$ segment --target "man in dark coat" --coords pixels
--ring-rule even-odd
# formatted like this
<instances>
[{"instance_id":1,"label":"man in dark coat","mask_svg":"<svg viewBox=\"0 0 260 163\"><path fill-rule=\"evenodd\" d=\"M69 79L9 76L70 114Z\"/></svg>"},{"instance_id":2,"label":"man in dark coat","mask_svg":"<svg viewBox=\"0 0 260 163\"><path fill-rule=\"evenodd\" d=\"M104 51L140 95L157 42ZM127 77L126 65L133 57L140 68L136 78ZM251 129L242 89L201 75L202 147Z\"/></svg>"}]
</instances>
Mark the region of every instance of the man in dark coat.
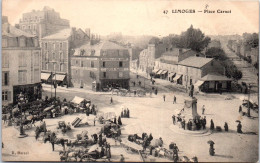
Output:
<instances>
[{"instance_id":1,"label":"man in dark coat","mask_svg":"<svg viewBox=\"0 0 260 163\"><path fill-rule=\"evenodd\" d=\"M211 120L210 129L213 130L214 130L214 123L212 119Z\"/></svg>"},{"instance_id":2,"label":"man in dark coat","mask_svg":"<svg viewBox=\"0 0 260 163\"><path fill-rule=\"evenodd\" d=\"M176 96L174 96L173 103L176 103Z\"/></svg>"},{"instance_id":3,"label":"man in dark coat","mask_svg":"<svg viewBox=\"0 0 260 163\"><path fill-rule=\"evenodd\" d=\"M156 87L155 91L155 95L157 95L158 91Z\"/></svg>"},{"instance_id":4,"label":"man in dark coat","mask_svg":"<svg viewBox=\"0 0 260 163\"><path fill-rule=\"evenodd\" d=\"M117 124L116 120L116 116L114 119L114 124Z\"/></svg>"},{"instance_id":5,"label":"man in dark coat","mask_svg":"<svg viewBox=\"0 0 260 163\"><path fill-rule=\"evenodd\" d=\"M242 130L242 126L240 121L237 127L237 133L243 133Z\"/></svg>"},{"instance_id":6,"label":"man in dark coat","mask_svg":"<svg viewBox=\"0 0 260 163\"><path fill-rule=\"evenodd\" d=\"M121 117L119 115L118 120L118 124L121 125L122 125Z\"/></svg>"},{"instance_id":7,"label":"man in dark coat","mask_svg":"<svg viewBox=\"0 0 260 163\"><path fill-rule=\"evenodd\" d=\"M92 137L93 135L94 143L96 144L98 140L98 138L97 134L93 134Z\"/></svg>"},{"instance_id":8,"label":"man in dark coat","mask_svg":"<svg viewBox=\"0 0 260 163\"><path fill-rule=\"evenodd\" d=\"M99 146L102 146L102 133L100 133L99 138Z\"/></svg>"},{"instance_id":9,"label":"man in dark coat","mask_svg":"<svg viewBox=\"0 0 260 163\"><path fill-rule=\"evenodd\" d=\"M175 115L172 116L173 123L175 126L176 118L175 120Z\"/></svg>"},{"instance_id":10,"label":"man in dark coat","mask_svg":"<svg viewBox=\"0 0 260 163\"><path fill-rule=\"evenodd\" d=\"M64 152L65 150L65 141L62 137L60 140L60 144L62 145Z\"/></svg>"},{"instance_id":11,"label":"man in dark coat","mask_svg":"<svg viewBox=\"0 0 260 163\"><path fill-rule=\"evenodd\" d=\"M228 125L226 121L224 127L226 132L227 130L228 132Z\"/></svg>"},{"instance_id":12,"label":"man in dark coat","mask_svg":"<svg viewBox=\"0 0 260 163\"><path fill-rule=\"evenodd\" d=\"M113 102L113 100L111 96L110 103L111 105Z\"/></svg>"},{"instance_id":13,"label":"man in dark coat","mask_svg":"<svg viewBox=\"0 0 260 163\"><path fill-rule=\"evenodd\" d=\"M128 108L127 109L126 114L128 119L129 117L130 119L130 112Z\"/></svg>"}]
</instances>

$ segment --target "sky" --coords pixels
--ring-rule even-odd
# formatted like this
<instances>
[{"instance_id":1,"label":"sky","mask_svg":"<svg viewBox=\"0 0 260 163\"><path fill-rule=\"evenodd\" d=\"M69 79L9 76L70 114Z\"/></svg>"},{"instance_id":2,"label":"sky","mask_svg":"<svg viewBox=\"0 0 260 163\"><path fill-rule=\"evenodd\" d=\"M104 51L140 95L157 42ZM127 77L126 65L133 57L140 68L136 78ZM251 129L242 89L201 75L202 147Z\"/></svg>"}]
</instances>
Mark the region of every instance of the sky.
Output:
<instances>
[{"instance_id":1,"label":"sky","mask_svg":"<svg viewBox=\"0 0 260 163\"><path fill-rule=\"evenodd\" d=\"M259 31L259 1L226 1L220 0L216 1L194 0L196 1L186 0L184 1L166 0L105 0L3 0L2 7L2 15L8 16L9 22L13 25L19 22L22 17L22 14L34 10L42 10L45 5L55 9L55 11L59 12L62 18L70 20L70 26L84 29L86 28L90 28L92 32L101 34L102 35L107 35L114 32L120 32L125 35L144 35L165 36L169 34L179 34L187 29L192 24L194 28L199 28L207 35L223 35L242 34L245 32L251 33ZM197 12L199 10L204 10L207 5L209 10L231 10L231 14L221 14L213 13L209 14ZM177 13L172 13L172 9L195 9L196 13L189 14ZM168 14L163 13L164 10L168 10Z\"/></svg>"}]
</instances>

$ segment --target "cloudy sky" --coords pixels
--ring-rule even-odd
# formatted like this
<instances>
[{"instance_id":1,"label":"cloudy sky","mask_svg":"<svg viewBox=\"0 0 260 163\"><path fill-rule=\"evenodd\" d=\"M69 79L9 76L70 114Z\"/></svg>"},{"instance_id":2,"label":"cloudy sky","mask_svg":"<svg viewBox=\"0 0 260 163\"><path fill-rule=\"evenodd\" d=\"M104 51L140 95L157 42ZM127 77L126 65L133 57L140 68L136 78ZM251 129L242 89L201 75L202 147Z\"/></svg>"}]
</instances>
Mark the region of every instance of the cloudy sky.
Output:
<instances>
[{"instance_id":1,"label":"cloudy sky","mask_svg":"<svg viewBox=\"0 0 260 163\"><path fill-rule=\"evenodd\" d=\"M8 16L9 22L13 25L19 22L19 19L22 18L22 13L29 12L34 9L37 10L42 10L44 6L48 6L60 13L61 17L70 20L71 26L79 27L83 29L90 28L94 32L105 35L115 32L121 32L128 35L141 35L145 34L163 36L167 35L171 33L178 34L185 30L192 24L196 28L200 28L206 35L227 34L241 34L245 32L258 32L259 28L259 6L258 1L207 1L202 0L192 1L156 0L158 1L150 0L94 0L13 0L3 0L2 9L2 15ZM199 10L204 10L207 4L209 10L231 10L231 14L206 14L197 12ZM177 14L171 13L171 9L195 9L197 13L193 14ZM169 10L168 14L163 13L164 10Z\"/></svg>"}]
</instances>

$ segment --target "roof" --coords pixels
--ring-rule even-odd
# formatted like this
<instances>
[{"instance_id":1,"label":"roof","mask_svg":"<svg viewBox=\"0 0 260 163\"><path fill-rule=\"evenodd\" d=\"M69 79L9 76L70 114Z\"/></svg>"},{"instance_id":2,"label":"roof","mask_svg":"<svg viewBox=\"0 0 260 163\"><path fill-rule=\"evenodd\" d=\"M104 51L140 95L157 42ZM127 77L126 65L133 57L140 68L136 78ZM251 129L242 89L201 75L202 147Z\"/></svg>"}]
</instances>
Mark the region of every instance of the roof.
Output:
<instances>
[{"instance_id":1,"label":"roof","mask_svg":"<svg viewBox=\"0 0 260 163\"><path fill-rule=\"evenodd\" d=\"M182 65L186 66L191 67L201 68L202 67L213 60L213 58L208 58L200 57L192 56L190 57L189 57L178 63L178 65Z\"/></svg>"},{"instance_id":2,"label":"roof","mask_svg":"<svg viewBox=\"0 0 260 163\"><path fill-rule=\"evenodd\" d=\"M88 42L79 47L75 49L75 51L73 55L76 56L80 56L81 52L84 51L83 57L84 56L91 56L91 55L94 49L95 52L97 51L104 50L127 50L127 49L115 43L108 41L103 41L105 42L100 42L96 44L92 45L91 46L89 42ZM95 57L100 55L100 53L95 53Z\"/></svg>"},{"instance_id":3,"label":"roof","mask_svg":"<svg viewBox=\"0 0 260 163\"><path fill-rule=\"evenodd\" d=\"M72 29L69 28L61 30L54 34L50 35L47 36L42 38L42 40L47 39L66 39L70 37L71 33L71 30Z\"/></svg>"},{"instance_id":4,"label":"roof","mask_svg":"<svg viewBox=\"0 0 260 163\"><path fill-rule=\"evenodd\" d=\"M201 79L201 80L206 81L230 81L233 79L228 78L225 76L218 74L208 74Z\"/></svg>"},{"instance_id":5,"label":"roof","mask_svg":"<svg viewBox=\"0 0 260 163\"><path fill-rule=\"evenodd\" d=\"M161 55L168 56L179 56L180 55L179 51L180 53L180 49L182 54L187 53L192 53L190 54L194 56L194 55L198 53L190 49L177 48L173 48L173 49L174 50L165 52Z\"/></svg>"},{"instance_id":6,"label":"roof","mask_svg":"<svg viewBox=\"0 0 260 163\"><path fill-rule=\"evenodd\" d=\"M9 26L9 32L5 31L5 29L2 33L2 36L15 37L25 36L26 37L36 37L36 36L29 33L23 31L17 28L10 25Z\"/></svg>"}]
</instances>

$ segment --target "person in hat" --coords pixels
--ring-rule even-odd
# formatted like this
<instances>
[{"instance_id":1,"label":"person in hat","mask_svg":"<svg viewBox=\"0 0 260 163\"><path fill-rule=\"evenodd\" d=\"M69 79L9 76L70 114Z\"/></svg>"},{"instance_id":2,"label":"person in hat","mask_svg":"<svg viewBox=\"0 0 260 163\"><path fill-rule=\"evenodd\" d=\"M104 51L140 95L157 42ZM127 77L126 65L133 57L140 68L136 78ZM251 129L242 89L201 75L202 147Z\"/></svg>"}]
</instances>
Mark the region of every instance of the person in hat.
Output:
<instances>
[{"instance_id":1,"label":"person in hat","mask_svg":"<svg viewBox=\"0 0 260 163\"><path fill-rule=\"evenodd\" d=\"M118 123L121 127L122 123L121 118L119 115L118 119Z\"/></svg>"},{"instance_id":2,"label":"person in hat","mask_svg":"<svg viewBox=\"0 0 260 163\"><path fill-rule=\"evenodd\" d=\"M174 94L174 98L173 103L178 103L176 101L177 99L175 95Z\"/></svg>"},{"instance_id":3,"label":"person in hat","mask_svg":"<svg viewBox=\"0 0 260 163\"><path fill-rule=\"evenodd\" d=\"M111 105L113 102L113 98L111 96L110 103Z\"/></svg>"},{"instance_id":4,"label":"person in hat","mask_svg":"<svg viewBox=\"0 0 260 163\"><path fill-rule=\"evenodd\" d=\"M242 112L242 106L240 104L239 109L239 113Z\"/></svg>"},{"instance_id":5,"label":"person in hat","mask_svg":"<svg viewBox=\"0 0 260 163\"><path fill-rule=\"evenodd\" d=\"M166 95L163 95L163 99L165 103L165 101Z\"/></svg>"},{"instance_id":6,"label":"person in hat","mask_svg":"<svg viewBox=\"0 0 260 163\"><path fill-rule=\"evenodd\" d=\"M204 116L205 110L205 105L203 105L202 109L202 113Z\"/></svg>"}]
</instances>

